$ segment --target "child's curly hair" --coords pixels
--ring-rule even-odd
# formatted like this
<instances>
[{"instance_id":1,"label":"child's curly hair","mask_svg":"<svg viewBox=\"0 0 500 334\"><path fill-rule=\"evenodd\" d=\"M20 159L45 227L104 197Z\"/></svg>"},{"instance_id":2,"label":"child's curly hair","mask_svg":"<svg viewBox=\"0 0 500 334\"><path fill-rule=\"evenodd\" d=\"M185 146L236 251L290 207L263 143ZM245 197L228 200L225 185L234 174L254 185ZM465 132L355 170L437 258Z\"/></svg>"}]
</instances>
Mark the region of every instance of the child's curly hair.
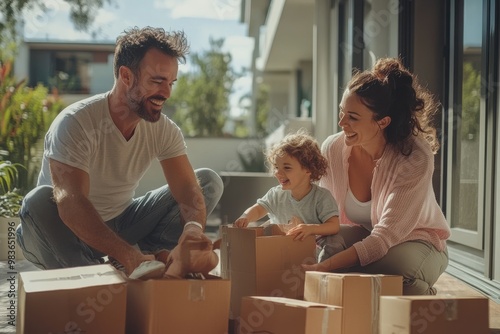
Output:
<instances>
[{"instance_id":1,"label":"child's curly hair","mask_svg":"<svg viewBox=\"0 0 500 334\"><path fill-rule=\"evenodd\" d=\"M326 172L328 163L325 157L322 155L317 141L304 130L301 129L297 132L286 135L282 140L266 152L266 157L269 163L274 165L277 157L283 157L284 155L288 155L297 159L303 168L307 169L311 173L310 178L312 182L318 181Z\"/></svg>"}]
</instances>

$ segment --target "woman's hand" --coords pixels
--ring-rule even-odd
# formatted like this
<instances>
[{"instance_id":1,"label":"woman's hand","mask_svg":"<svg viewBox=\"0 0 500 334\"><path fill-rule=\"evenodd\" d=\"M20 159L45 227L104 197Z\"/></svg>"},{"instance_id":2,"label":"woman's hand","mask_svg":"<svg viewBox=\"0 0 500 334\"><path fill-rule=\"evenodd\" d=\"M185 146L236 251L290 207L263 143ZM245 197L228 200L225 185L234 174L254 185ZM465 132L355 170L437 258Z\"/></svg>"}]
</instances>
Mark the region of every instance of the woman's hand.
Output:
<instances>
[{"instance_id":1,"label":"woman's hand","mask_svg":"<svg viewBox=\"0 0 500 334\"><path fill-rule=\"evenodd\" d=\"M329 272L328 266L323 262L319 263L311 264L301 264L301 267L306 271L314 271L325 272Z\"/></svg>"}]
</instances>

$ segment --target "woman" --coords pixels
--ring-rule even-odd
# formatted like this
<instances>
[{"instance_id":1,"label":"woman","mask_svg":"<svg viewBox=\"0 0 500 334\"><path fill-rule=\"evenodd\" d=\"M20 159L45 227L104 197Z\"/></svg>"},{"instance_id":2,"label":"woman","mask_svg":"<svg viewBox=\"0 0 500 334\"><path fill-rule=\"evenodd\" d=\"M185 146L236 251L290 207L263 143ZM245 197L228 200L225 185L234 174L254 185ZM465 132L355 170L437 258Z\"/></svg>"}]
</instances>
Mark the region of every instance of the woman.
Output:
<instances>
[{"instance_id":1,"label":"woman","mask_svg":"<svg viewBox=\"0 0 500 334\"><path fill-rule=\"evenodd\" d=\"M446 241L450 234L450 230L435 197L432 186L432 177L434 169L434 154L438 148L435 129L429 122L439 106L428 92L418 85L414 76L396 59L379 59L373 69L356 74L350 81L340 104L339 123L343 131L327 138L321 148L329 163L329 170L319 184L331 191L339 207L341 229L339 233L323 239L324 245L318 264L303 267L307 270L332 271L354 271L367 273L394 274L403 276L403 290L404 295L436 294L433 285L448 265Z\"/></svg>"}]
</instances>

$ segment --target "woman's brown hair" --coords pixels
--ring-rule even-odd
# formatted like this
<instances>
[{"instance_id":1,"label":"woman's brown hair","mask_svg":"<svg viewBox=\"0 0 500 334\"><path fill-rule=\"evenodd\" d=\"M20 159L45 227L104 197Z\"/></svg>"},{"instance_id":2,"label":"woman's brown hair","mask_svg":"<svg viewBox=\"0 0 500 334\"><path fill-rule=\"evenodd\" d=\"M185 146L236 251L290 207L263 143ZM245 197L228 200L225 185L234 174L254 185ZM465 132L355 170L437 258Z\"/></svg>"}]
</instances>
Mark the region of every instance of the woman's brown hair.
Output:
<instances>
[{"instance_id":1,"label":"woman's brown hair","mask_svg":"<svg viewBox=\"0 0 500 334\"><path fill-rule=\"evenodd\" d=\"M384 129L387 142L397 147L403 155L409 155L412 151L412 136L422 135L429 143L434 153L439 149L439 143L437 139L435 128L432 123L433 118L441 106L429 91L420 85L414 75L404 67L399 59L393 58L381 58L375 64L373 69L356 73L348 84L349 91L356 93L367 107L375 113L374 119L379 120L388 115L391 119L390 124Z\"/></svg>"}]
</instances>

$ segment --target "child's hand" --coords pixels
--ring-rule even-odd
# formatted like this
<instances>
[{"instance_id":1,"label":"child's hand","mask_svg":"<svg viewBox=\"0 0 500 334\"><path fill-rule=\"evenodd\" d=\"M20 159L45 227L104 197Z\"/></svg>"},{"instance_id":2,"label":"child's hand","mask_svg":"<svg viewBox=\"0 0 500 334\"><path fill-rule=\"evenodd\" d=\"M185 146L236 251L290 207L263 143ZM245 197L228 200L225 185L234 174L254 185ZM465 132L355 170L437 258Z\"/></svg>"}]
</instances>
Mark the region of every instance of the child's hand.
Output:
<instances>
[{"instance_id":1,"label":"child's hand","mask_svg":"<svg viewBox=\"0 0 500 334\"><path fill-rule=\"evenodd\" d=\"M315 224L300 224L290 229L287 233L287 235L290 235L294 237L294 240L299 240L301 241L311 235L315 235L314 231L315 227Z\"/></svg>"},{"instance_id":2,"label":"child's hand","mask_svg":"<svg viewBox=\"0 0 500 334\"><path fill-rule=\"evenodd\" d=\"M238 218L234 223L234 224L236 227L240 227L242 228L247 227L250 222L246 215L244 214Z\"/></svg>"}]
</instances>

